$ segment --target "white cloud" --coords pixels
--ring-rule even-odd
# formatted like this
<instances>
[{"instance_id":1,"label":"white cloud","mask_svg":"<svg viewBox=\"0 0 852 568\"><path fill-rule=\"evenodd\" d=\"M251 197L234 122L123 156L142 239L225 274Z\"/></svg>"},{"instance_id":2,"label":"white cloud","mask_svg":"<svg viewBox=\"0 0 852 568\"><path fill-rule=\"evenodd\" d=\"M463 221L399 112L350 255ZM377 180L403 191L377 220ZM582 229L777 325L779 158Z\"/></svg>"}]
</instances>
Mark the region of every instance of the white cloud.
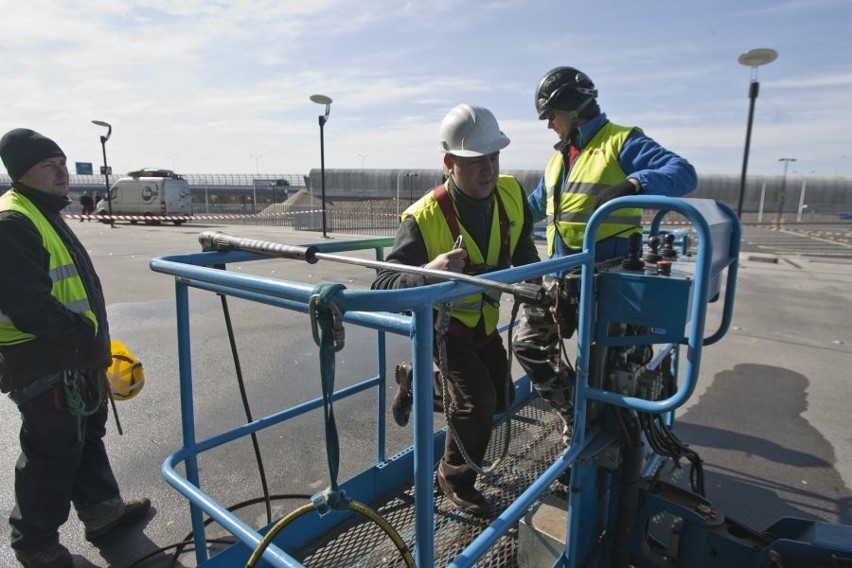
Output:
<instances>
[{"instance_id":1,"label":"white cloud","mask_svg":"<svg viewBox=\"0 0 852 568\"><path fill-rule=\"evenodd\" d=\"M778 155L796 154L823 167L852 176L852 165L839 164L852 133L852 64L843 54L852 52L852 40L844 30L850 5L830 0L776 3L763 0L743 12L733 0L720 0L721 5L687 7L664 0L654 2L675 9L655 11L631 5L592 4L584 12L583 22L610 21L607 31L576 24L576 10L538 0L495 0L474 10L460 0L413 2L334 0L106 1L59 2L35 0L5 5L0 26L0 55L6 63L0 109L0 131L27 125L57 139L73 160L100 162L99 131L90 120L108 120L115 128L107 150L117 172L145 166L175 166L184 172L253 172L257 154L261 169L278 173L305 173L319 163L317 115L322 109L307 98L318 91L335 99L325 131L327 167L360 167L364 153L367 167L435 168L437 127L444 113L458 102L469 101L490 106L513 141L501 160L506 169L542 168L555 138L535 116L531 102L535 84L546 70L556 65L575 64L590 74L599 88L601 105L614 121L642 126L649 135L682 154L704 173L739 174L747 110L748 71L735 63L739 52L760 45L773 45L782 55L761 72L761 92L756 111L749 171L776 172ZM772 34L755 33L755 21L764 21Z\"/></svg>"}]
</instances>

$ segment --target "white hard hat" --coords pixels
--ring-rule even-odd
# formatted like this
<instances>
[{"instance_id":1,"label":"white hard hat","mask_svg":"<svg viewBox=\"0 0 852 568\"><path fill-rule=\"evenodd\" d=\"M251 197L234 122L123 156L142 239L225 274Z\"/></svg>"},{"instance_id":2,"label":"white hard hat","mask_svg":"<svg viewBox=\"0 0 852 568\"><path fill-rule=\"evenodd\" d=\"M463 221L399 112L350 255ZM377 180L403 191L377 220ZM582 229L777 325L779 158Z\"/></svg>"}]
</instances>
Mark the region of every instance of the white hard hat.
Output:
<instances>
[{"instance_id":1,"label":"white hard hat","mask_svg":"<svg viewBox=\"0 0 852 568\"><path fill-rule=\"evenodd\" d=\"M442 152L462 157L475 157L494 153L506 147L510 142L509 138L500 130L497 121L492 113L484 107L464 103L456 106L444 117L440 127Z\"/></svg>"}]
</instances>

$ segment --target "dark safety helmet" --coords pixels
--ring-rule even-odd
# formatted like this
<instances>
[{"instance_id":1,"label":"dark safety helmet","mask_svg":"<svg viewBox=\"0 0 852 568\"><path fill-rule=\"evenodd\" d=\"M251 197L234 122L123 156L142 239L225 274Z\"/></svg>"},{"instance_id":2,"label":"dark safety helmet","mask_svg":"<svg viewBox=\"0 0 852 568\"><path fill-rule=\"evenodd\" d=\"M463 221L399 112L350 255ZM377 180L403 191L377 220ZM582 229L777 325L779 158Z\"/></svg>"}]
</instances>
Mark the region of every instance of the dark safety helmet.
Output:
<instances>
[{"instance_id":1,"label":"dark safety helmet","mask_svg":"<svg viewBox=\"0 0 852 568\"><path fill-rule=\"evenodd\" d=\"M597 91L593 83L586 74L573 67L561 66L551 70L544 75L536 88L535 99L536 110L541 120L548 119L547 114L552 111L560 111L570 113L574 121L590 105L595 102Z\"/></svg>"}]
</instances>

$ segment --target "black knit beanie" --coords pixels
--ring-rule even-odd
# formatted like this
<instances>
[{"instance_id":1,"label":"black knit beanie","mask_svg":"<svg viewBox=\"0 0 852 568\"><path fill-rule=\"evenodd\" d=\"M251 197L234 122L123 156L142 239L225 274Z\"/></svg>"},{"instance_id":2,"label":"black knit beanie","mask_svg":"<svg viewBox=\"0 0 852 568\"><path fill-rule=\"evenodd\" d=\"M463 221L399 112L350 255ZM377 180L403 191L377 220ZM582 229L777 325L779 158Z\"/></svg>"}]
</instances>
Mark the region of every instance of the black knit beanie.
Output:
<instances>
[{"instance_id":1,"label":"black knit beanie","mask_svg":"<svg viewBox=\"0 0 852 568\"><path fill-rule=\"evenodd\" d=\"M12 181L18 181L32 166L45 159L57 157L66 157L64 153L54 141L30 129L19 128L7 132L0 140L0 156Z\"/></svg>"}]
</instances>

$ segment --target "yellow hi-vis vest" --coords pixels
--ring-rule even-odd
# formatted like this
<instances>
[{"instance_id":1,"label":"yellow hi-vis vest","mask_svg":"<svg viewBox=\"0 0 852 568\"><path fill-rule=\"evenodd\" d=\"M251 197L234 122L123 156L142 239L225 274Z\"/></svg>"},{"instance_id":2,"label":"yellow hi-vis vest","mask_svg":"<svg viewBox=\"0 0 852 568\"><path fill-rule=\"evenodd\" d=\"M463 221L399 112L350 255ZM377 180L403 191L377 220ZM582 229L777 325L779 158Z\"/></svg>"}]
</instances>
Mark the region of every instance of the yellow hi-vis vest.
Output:
<instances>
[{"instance_id":1,"label":"yellow hi-vis vest","mask_svg":"<svg viewBox=\"0 0 852 568\"><path fill-rule=\"evenodd\" d=\"M618 157L625 141L634 128L607 123L599 130L582 150L574 162L559 196L559 203L557 208L554 199L555 189L561 183L564 165L562 152L556 152L547 165L544 176L547 195L547 222L546 233L549 255L553 256L555 248L555 232L558 231L565 244L572 249L581 249L586 226L593 212L597 194L604 188L615 185L625 180L626 174L619 165ZM599 225L596 242L615 235L626 238L631 234L641 232L642 209L638 208L626 208L613 211L604 222Z\"/></svg>"},{"instance_id":2,"label":"yellow hi-vis vest","mask_svg":"<svg viewBox=\"0 0 852 568\"><path fill-rule=\"evenodd\" d=\"M424 240L429 261L453 248L455 239L433 190L405 211L404 216L413 216ZM496 328L499 317L499 305L500 293L492 290L485 290L481 293L476 293L453 300L452 317L468 328L474 329L483 317L485 334L491 334ZM508 253L511 258L519 239L523 226L524 216L523 201L525 197L523 190L515 178L502 175L498 177L495 199L501 201L508 219ZM499 219L499 202L493 206L492 222L486 258L466 229L459 222L458 227L464 240L471 265L483 267L478 272L493 270L499 266L501 250L501 229ZM449 189L449 182L445 182L445 187ZM453 212L458 216L453 204Z\"/></svg>"},{"instance_id":3,"label":"yellow hi-vis vest","mask_svg":"<svg viewBox=\"0 0 852 568\"><path fill-rule=\"evenodd\" d=\"M76 267L67 248L57 233L44 216L29 199L17 192L11 190L0 196L0 211L12 210L24 214L35 226L42 238L42 243L49 255L49 274L52 281L52 295L69 310L83 315L93 322L97 332L98 324L97 319L90 307L86 292ZM35 339L35 335L18 330L7 315L0 311L0 345L15 345Z\"/></svg>"}]
</instances>

